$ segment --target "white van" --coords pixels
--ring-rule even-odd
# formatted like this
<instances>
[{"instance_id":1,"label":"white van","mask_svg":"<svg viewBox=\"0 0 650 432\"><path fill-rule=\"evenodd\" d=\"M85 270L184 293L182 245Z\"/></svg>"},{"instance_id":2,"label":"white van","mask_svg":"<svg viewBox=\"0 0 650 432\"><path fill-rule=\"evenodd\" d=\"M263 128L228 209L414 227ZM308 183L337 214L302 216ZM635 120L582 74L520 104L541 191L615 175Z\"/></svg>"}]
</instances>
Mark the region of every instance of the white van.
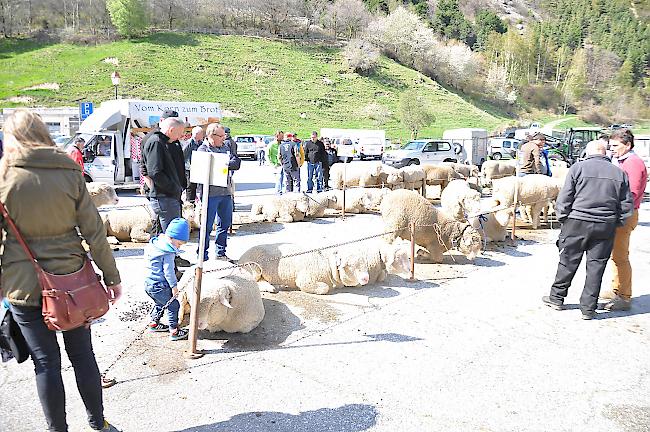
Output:
<instances>
[{"instance_id":1,"label":"white van","mask_svg":"<svg viewBox=\"0 0 650 432\"><path fill-rule=\"evenodd\" d=\"M457 162L457 156L450 141L435 139L419 139L408 142L401 150L389 151L385 152L381 162L396 168L400 168L408 165L431 164L435 164L443 162Z\"/></svg>"},{"instance_id":2,"label":"white van","mask_svg":"<svg viewBox=\"0 0 650 432\"><path fill-rule=\"evenodd\" d=\"M88 181L102 181L118 187L138 188L140 183L136 179L139 175L139 164L137 160L132 160L131 144L151 130L159 121L164 111L171 110L178 112L180 119L186 121L188 134L193 126L203 126L221 120L221 110L218 103L206 102L187 102L165 101L131 100L124 99L103 102L95 111L82 122L74 139L68 142L68 146L78 137L85 139L84 154L84 178Z\"/></svg>"},{"instance_id":3,"label":"white van","mask_svg":"<svg viewBox=\"0 0 650 432\"><path fill-rule=\"evenodd\" d=\"M521 143L520 141L515 139L509 138L491 138L489 141L488 155L492 160L509 159L514 158L519 147Z\"/></svg>"}]
</instances>

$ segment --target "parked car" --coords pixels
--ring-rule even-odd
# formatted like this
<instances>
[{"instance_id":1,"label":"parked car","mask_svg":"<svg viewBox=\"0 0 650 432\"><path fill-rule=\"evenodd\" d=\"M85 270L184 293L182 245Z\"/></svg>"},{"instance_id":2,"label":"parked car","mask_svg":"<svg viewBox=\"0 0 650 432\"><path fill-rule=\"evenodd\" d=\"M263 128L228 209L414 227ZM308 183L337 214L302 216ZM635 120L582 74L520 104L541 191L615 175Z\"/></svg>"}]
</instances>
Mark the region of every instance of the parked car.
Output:
<instances>
[{"instance_id":1,"label":"parked car","mask_svg":"<svg viewBox=\"0 0 650 432\"><path fill-rule=\"evenodd\" d=\"M488 155L492 160L508 159L516 157L516 152L521 144L519 140L508 138L490 138L488 145Z\"/></svg>"},{"instance_id":2,"label":"parked car","mask_svg":"<svg viewBox=\"0 0 650 432\"><path fill-rule=\"evenodd\" d=\"M54 143L59 147L65 147L67 144L71 139L71 137L62 135L63 136L59 136L53 139Z\"/></svg>"},{"instance_id":3,"label":"parked car","mask_svg":"<svg viewBox=\"0 0 650 432\"><path fill-rule=\"evenodd\" d=\"M239 157L248 157L253 160L257 160L257 153L256 144L258 136L256 135L239 135L232 137L237 145L237 153Z\"/></svg>"},{"instance_id":4,"label":"parked car","mask_svg":"<svg viewBox=\"0 0 650 432\"><path fill-rule=\"evenodd\" d=\"M457 155L449 141L434 139L419 139L408 142L401 150L388 151L383 154L382 162L396 168L400 168L408 165L433 164L443 162L457 162Z\"/></svg>"}]
</instances>

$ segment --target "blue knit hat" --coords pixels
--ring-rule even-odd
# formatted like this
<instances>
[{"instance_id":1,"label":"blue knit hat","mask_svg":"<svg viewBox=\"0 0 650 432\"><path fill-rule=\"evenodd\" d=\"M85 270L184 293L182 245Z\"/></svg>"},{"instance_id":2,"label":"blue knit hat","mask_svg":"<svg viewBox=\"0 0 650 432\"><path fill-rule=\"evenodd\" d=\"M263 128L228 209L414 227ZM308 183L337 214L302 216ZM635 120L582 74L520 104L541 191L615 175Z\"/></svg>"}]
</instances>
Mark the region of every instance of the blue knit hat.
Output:
<instances>
[{"instance_id":1,"label":"blue knit hat","mask_svg":"<svg viewBox=\"0 0 650 432\"><path fill-rule=\"evenodd\" d=\"M190 228L188 222L183 218L174 218L169 224L167 228L165 233L168 237L179 240L184 241L188 241L190 237Z\"/></svg>"}]
</instances>

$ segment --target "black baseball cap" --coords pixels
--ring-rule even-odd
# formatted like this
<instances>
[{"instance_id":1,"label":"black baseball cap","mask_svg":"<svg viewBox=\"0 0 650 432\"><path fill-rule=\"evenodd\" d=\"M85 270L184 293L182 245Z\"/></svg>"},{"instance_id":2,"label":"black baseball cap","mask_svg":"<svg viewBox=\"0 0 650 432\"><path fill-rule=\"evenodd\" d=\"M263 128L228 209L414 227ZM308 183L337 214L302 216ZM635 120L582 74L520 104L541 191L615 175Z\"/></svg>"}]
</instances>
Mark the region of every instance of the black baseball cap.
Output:
<instances>
[{"instance_id":1,"label":"black baseball cap","mask_svg":"<svg viewBox=\"0 0 650 432\"><path fill-rule=\"evenodd\" d=\"M164 119L172 117L179 117L179 116L178 112L171 110L165 110L161 116L161 119Z\"/></svg>"}]
</instances>

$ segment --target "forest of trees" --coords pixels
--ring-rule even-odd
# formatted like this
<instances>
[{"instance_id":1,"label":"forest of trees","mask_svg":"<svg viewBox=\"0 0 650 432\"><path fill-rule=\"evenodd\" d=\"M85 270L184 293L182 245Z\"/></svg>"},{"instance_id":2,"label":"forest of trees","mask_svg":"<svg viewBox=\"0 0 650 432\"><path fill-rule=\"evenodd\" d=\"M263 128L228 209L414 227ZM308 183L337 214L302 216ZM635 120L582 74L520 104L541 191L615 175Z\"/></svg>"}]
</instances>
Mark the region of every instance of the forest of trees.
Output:
<instances>
[{"instance_id":1,"label":"forest of trees","mask_svg":"<svg viewBox=\"0 0 650 432\"><path fill-rule=\"evenodd\" d=\"M631 120L650 117L650 22L644 0L513 0L528 17L507 21L483 0L427 0L0 0L0 34L6 37L44 37L74 43L99 43L122 37L137 37L153 31L191 31L250 34L280 38L303 39L316 43L327 41L350 45L343 53L349 66L358 73L372 74L382 53L466 94L495 103L512 112L534 108L564 113L577 111L588 120L599 122Z\"/></svg>"}]
</instances>

